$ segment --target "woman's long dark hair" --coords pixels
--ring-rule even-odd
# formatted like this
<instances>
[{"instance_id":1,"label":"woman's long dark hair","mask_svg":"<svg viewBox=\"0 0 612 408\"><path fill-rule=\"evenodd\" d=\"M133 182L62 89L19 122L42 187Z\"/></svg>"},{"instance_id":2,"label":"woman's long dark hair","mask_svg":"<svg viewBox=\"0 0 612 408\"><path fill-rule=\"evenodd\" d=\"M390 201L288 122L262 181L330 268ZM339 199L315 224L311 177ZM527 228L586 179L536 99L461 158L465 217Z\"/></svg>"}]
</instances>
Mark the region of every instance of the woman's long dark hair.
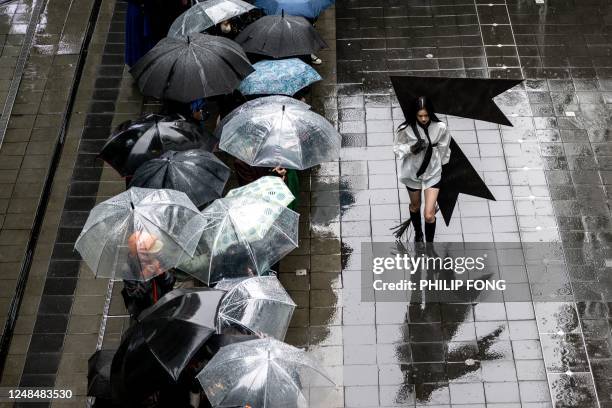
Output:
<instances>
[{"instance_id":1,"label":"woman's long dark hair","mask_svg":"<svg viewBox=\"0 0 612 408\"><path fill-rule=\"evenodd\" d=\"M423 96L415 98L409 107L409 111L407 113L406 121L399 126L409 125L412 126L417 124L417 115L418 111L425 109L428 113L431 122L440 122L440 121L435 114L435 111L431 100Z\"/></svg>"}]
</instances>

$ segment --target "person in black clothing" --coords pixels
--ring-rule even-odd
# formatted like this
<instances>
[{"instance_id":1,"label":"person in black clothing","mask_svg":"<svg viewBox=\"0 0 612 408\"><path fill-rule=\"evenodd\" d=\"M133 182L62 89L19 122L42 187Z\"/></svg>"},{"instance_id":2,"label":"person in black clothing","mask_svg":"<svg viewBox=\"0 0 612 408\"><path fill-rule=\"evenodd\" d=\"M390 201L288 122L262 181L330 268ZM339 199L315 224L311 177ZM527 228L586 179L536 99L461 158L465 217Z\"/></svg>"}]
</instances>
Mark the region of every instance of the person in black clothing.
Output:
<instances>
[{"instance_id":1,"label":"person in black clothing","mask_svg":"<svg viewBox=\"0 0 612 408\"><path fill-rule=\"evenodd\" d=\"M149 20L153 37L156 42L166 37L173 22L185 11L191 7L191 0L144 0L145 13Z\"/></svg>"}]
</instances>

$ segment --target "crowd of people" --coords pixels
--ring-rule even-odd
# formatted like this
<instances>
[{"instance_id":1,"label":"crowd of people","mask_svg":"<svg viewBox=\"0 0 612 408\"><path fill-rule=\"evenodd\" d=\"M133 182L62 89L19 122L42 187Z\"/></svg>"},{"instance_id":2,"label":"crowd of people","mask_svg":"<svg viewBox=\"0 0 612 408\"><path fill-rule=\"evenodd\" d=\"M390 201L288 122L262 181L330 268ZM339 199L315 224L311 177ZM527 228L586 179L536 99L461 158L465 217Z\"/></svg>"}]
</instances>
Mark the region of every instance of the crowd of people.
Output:
<instances>
[{"instance_id":1,"label":"crowd of people","mask_svg":"<svg viewBox=\"0 0 612 408\"><path fill-rule=\"evenodd\" d=\"M192 0L127 0L125 63L131 67L167 35L170 28L177 18L198 1ZM190 118L204 128L214 128L225 116L244 103L263 95L243 95L236 90L229 94L194 100L190 103L182 103L166 99L161 101L163 105L160 113L166 115L178 114ZM146 282L127 281L123 293L126 306L132 315L136 315L176 286L189 286L192 280L188 278L177 281L176 276L183 277L182 272L173 270L160 274L154 273L155 278ZM236 158L231 158L233 168L239 186L244 186L265 176L273 175L282 178L296 198L288 207L295 210L298 206L299 188L299 176L296 170L279 167L269 168L252 166ZM207 34L233 39L247 26L264 15L262 9L256 8L249 12L221 22L205 30ZM302 61L315 65L321 64L322 60L317 55L298 56ZM306 87L292 96L304 102L308 96L311 87ZM253 63L270 58L257 54L248 54L249 60ZM134 245L129 252L134 258L137 253ZM317 18L308 18L311 24L315 24ZM131 177L127 176L126 187L130 184ZM141 239L136 232L132 240Z\"/></svg>"},{"instance_id":2,"label":"crowd of people","mask_svg":"<svg viewBox=\"0 0 612 408\"><path fill-rule=\"evenodd\" d=\"M326 44L312 28L316 21L316 13L285 18L285 10L259 4L268 0L255 0L255 7L238 0L128 0L125 61L128 66L140 66L133 74L137 80L144 75L148 81L155 75L145 71L154 65L151 56L164 55L163 42L182 48L186 54L192 52L193 40L199 48L212 38L221 37L219 48L239 57L248 67L247 72L235 73L239 81L233 82L222 91L191 93L187 92L177 99L166 96L175 67L163 68L167 83L160 79L162 91L158 94L142 93L160 98L161 111L121 125L109 139L100 156L126 178L128 223L115 217L102 228L122 224L114 231L117 247L125 246L124 259L112 251L105 255L95 249L90 250L81 238L93 229L88 221L75 246L86 260L91 256L94 273L104 267L99 258L106 255L111 277L124 279L122 295L132 323L113 362L115 377L112 398L97 398L96 406L163 407L195 408L211 406L198 374L223 346L267 336L241 327L225 327L212 337L204 329L205 337L192 354L177 350L175 358L184 360L170 380L163 371L156 370L159 357L153 358L146 351L143 319L173 297L186 295L173 290L216 285L220 280L246 279L278 270L278 263L271 266L297 246L298 214L288 210L297 208L299 193L299 169L305 169L338 156L342 138L326 119L312 112L306 103L311 84L322 78L309 65L322 64L321 59L313 54L295 55L295 46L275 60L272 52L247 52L253 48L238 45L256 24L272 18L264 14L273 10L283 25L297 24L314 36L307 51L322 49ZM244 247L246 239L235 232L229 237L220 229L213 233L213 240L208 242L201 228L196 237L187 237L194 245L190 252L165 236L166 232L152 224L150 230L134 217L136 202L157 189L161 195L167 194L167 204L182 206L178 212L170 211L174 232L182 236L179 230L189 224L187 213L196 213L195 219L212 207L219 213L223 211L215 206L216 199L220 199L230 172L229 167L233 169L239 187L252 186L268 177L288 191L279 211L268 206L246 223L255 241L279 240L261 233L267 220L274 221L283 210L294 214L295 244L267 263L259 265L256 258L266 257L270 245L255 255L254 245ZM432 242L435 231L436 202L441 181L442 166L448 163L450 136L444 124L438 120L429 101L421 96L415 102L406 122L398 130L394 150L401 162L400 180L409 190L411 219L403 226L404 230L411 222L415 230L415 240ZM186 152L214 164L204 176L218 181L216 189L209 185L211 192L209 198L195 201L191 185L198 177L194 172L181 189L154 184L133 184L141 170L156 160L174 160L174 155ZM263 75L265 81L282 82L282 91L248 92L242 87L252 73L268 60L296 63L313 72L303 81L279 79L284 68L274 67L274 80ZM192 13L205 20L204 35L198 30L185 33L186 17L198 4L209 2L211 8L224 1L230 3L229 7L242 7L242 11L214 21L200 10ZM251 110L253 122L243 116L233 128L246 147L232 151L223 127L239 116L240 109ZM197 68L188 72L197 73L193 86L204 89L210 78L204 78L202 62L211 63L218 55L203 53L200 61L193 51L194 58L190 62ZM242 150L260 150L269 135L274 135L269 149L274 160L257 162L241 155ZM425 191L425 234L421 231L421 189ZM297 390L284 397L288 407L299 406L292 398L302 398ZM174 141L164 148L162 140L163 132L173 133ZM129 390L123 380L129 377L139 390ZM266 105L268 112L253 110L251 103ZM213 280L213 261L218 263L221 273ZM312 149L313 160L304 162L305 150ZM126 367L141 357L143 362L132 370ZM180 26L179 39L167 40L171 33L177 35L177 21ZM257 132L268 135L258 141L250 137ZM216 157L222 150L230 154L223 156L227 166ZM150 371L151 380L133 377ZM216 140L209 130L216 129L222 135ZM227 239L220 252L216 248L223 237ZM104 218L100 214L90 215L97 223ZM187 83L184 75L177 75L180 82ZM147 137L143 136L142 127L150 130ZM282 142L288 132L293 140ZM241 403L232 405L242 408L251 407ZM115 204L124 202L118 195ZM277 119L260 119L276 115ZM132 188L144 188L132 193ZM183 216L186 223L177 222Z\"/></svg>"},{"instance_id":3,"label":"crowd of people","mask_svg":"<svg viewBox=\"0 0 612 408\"><path fill-rule=\"evenodd\" d=\"M168 267L160 262L162 252L167 251L163 238L146 231L134 229L126 239L126 260L116 276L138 277L138 279L124 278L122 294L126 308L130 316L131 328L138 327L139 318L167 294L175 289L201 287L207 285L176 267ZM197 374L222 346L235 341L244 341L259 337L241 328L223 329L223 336L215 336L190 359L177 381L166 381L156 378L152 370L150 383L155 385L133 400L117 400L114 390L112 398L97 397L95 406L170 407L194 408L212 406L196 378ZM195 0L126 0L128 4L126 16L125 63L131 68L153 49L159 42L167 37L172 26L182 14L199 2ZM243 95L238 89L228 94L199 98L186 103L162 97L160 117L179 117L197 125L203 133L210 133L226 116L244 103L266 95ZM242 187L267 176L276 176L283 180L295 199L286 207L296 210L299 194L299 181L298 170L281 167L258 167L228 155L223 160L234 170L238 186ZM265 15L264 10L256 7L250 11L219 22L208 28L202 33L234 40L243 29ZM314 54L292 56L310 65L322 64L322 60ZM303 103L308 97L309 85L290 96ZM246 53L251 64L272 58L266 55ZM231 245L225 252L225 257L231 257L234 268L241 255L239 250L232 256ZM241 277L258 275L245 259L246 274L236 274ZM126 188L132 187L134 171L125 172ZM211 150L215 155L220 152L218 144ZM269 266L271 270L278 270L278 264ZM131 390L122 390L123 396L129 395ZM232 278L232 271L228 271L226 278ZM316 17L307 20L314 25ZM147 384L146 380L142 379L141 384ZM109 156L102 158L109 162ZM245 408L250 405L236 405ZM125 129L131 124L125 123ZM210 249L198 249L205 252Z\"/></svg>"}]
</instances>

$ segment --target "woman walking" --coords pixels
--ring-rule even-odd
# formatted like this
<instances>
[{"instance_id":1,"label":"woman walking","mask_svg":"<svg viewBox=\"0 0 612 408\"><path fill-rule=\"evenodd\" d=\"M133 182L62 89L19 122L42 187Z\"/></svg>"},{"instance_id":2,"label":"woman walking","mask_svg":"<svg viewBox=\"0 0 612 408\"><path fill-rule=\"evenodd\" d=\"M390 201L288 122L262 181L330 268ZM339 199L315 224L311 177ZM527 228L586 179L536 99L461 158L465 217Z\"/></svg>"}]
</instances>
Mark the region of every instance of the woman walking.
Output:
<instances>
[{"instance_id":1,"label":"woman walking","mask_svg":"<svg viewBox=\"0 0 612 408\"><path fill-rule=\"evenodd\" d=\"M436 203L439 191L443 165L449 162L450 154L450 134L445 123L441 122L436 116L431 102L426 98L422 96L414 101L404 123L400 125L396 133L393 149L397 157L401 162L399 180L406 185L410 199L410 220L415 230L415 242L423 242L423 232L421 222L421 190L424 190L425 206L424 210L425 226L425 242L433 242L436 228ZM399 238L408 226L408 221L395 233Z\"/></svg>"}]
</instances>

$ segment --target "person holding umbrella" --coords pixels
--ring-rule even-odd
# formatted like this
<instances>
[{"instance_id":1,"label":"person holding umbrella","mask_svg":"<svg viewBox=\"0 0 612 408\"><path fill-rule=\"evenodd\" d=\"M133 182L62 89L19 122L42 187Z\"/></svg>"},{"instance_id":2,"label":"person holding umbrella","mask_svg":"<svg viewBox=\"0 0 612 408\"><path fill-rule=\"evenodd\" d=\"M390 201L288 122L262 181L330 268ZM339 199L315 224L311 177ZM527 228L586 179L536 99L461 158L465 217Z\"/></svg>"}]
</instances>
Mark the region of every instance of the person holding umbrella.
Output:
<instances>
[{"instance_id":1,"label":"person holding umbrella","mask_svg":"<svg viewBox=\"0 0 612 408\"><path fill-rule=\"evenodd\" d=\"M425 202L424 216L425 220L425 242L433 242L435 233L436 221L436 203L438 196L442 172L442 166L448 162L450 157L450 134L445 123L441 122L436 116L431 102L423 95L414 100L411 111L407 113L406 120L397 130L393 148L395 154L401 161L399 180L406 185L410 199L410 219L415 230L415 242L423 242L423 231L421 225L421 190L424 190ZM409 224L402 224L400 228L407 228Z\"/></svg>"},{"instance_id":2,"label":"person holding umbrella","mask_svg":"<svg viewBox=\"0 0 612 408\"><path fill-rule=\"evenodd\" d=\"M151 277L151 279L146 281L124 280L124 287L121 293L127 310L133 319L137 317L142 311L156 303L162 296L172 290L175 282L175 278L171 272L163 270L159 261L156 257L163 247L163 242L153 235L143 231L136 231L130 235L128 242L128 262L123 266L130 268L130 272L125 271L125 275L142 273L145 278Z\"/></svg>"}]
</instances>

